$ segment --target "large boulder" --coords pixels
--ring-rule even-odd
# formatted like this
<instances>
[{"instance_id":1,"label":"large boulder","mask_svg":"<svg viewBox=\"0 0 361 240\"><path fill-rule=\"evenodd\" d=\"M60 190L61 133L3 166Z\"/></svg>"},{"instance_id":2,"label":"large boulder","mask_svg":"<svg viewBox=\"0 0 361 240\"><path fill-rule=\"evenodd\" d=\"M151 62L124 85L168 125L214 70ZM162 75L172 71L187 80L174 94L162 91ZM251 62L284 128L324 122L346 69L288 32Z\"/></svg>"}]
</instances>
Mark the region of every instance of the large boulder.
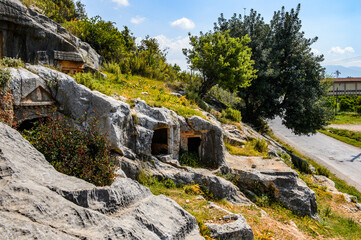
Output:
<instances>
[{"instance_id":1,"label":"large boulder","mask_svg":"<svg viewBox=\"0 0 361 240\"><path fill-rule=\"evenodd\" d=\"M254 239L254 235L252 230L248 224L247 224L246 220L242 215L238 214L228 214L230 215L223 216L222 220L225 221L231 221L228 223L220 224L212 223L208 223L206 224L210 232L212 238L222 240L252 240Z\"/></svg>"},{"instance_id":2,"label":"large boulder","mask_svg":"<svg viewBox=\"0 0 361 240\"><path fill-rule=\"evenodd\" d=\"M286 207L302 215L308 215L313 218L317 218L317 205L315 193L299 178L298 174L279 159L265 159L254 157L244 157L227 155L227 164L231 173L234 175L237 180L239 187L243 190L258 194L268 194L284 205Z\"/></svg>"},{"instance_id":3,"label":"large boulder","mask_svg":"<svg viewBox=\"0 0 361 240\"><path fill-rule=\"evenodd\" d=\"M94 69L99 69L102 59L90 45L82 41L68 32L65 28L43 15L31 9L26 7L19 0L0 0L0 37L2 40L0 47L0 53L1 57L5 56L17 58L21 58L24 62L47 64L55 66L57 64L57 60L62 61L68 61L76 63L85 63L90 67Z\"/></svg>"},{"instance_id":4,"label":"large boulder","mask_svg":"<svg viewBox=\"0 0 361 240\"><path fill-rule=\"evenodd\" d=\"M201 239L195 218L185 211L175 202L163 196L155 196L146 188L130 179L118 177L112 185L107 187L97 187L82 180L59 173L45 160L44 156L33 147L16 131L1 123L0 125L0 239L7 239L104 239ZM118 176L125 176L120 170Z\"/></svg>"}]
</instances>

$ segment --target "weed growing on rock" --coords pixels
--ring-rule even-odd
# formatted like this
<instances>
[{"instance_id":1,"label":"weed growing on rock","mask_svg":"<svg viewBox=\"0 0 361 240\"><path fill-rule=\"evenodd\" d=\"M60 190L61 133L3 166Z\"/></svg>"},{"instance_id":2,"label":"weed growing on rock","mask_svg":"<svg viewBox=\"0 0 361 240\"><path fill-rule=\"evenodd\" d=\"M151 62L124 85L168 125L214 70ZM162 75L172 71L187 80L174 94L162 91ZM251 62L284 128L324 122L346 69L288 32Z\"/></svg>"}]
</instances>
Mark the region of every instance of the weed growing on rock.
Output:
<instances>
[{"instance_id":1,"label":"weed growing on rock","mask_svg":"<svg viewBox=\"0 0 361 240\"><path fill-rule=\"evenodd\" d=\"M53 166L57 170L62 173L80 178L98 186L110 185L115 177L113 163L113 158L110 151L108 141L104 134L100 134L95 121L90 122L86 129L81 130L68 121L59 117L54 119L47 118L47 120L38 122L31 130L24 130L23 135L34 147L38 149Z\"/></svg>"},{"instance_id":2,"label":"weed growing on rock","mask_svg":"<svg viewBox=\"0 0 361 240\"><path fill-rule=\"evenodd\" d=\"M261 153L263 153L267 151L268 147L268 145L265 139L258 139L253 142L254 145L254 149Z\"/></svg>"},{"instance_id":3,"label":"weed growing on rock","mask_svg":"<svg viewBox=\"0 0 361 240\"><path fill-rule=\"evenodd\" d=\"M181 165L189 166L194 168L199 167L200 161L199 157L198 157L197 153L193 152L184 151L180 153L179 161Z\"/></svg>"},{"instance_id":4,"label":"weed growing on rock","mask_svg":"<svg viewBox=\"0 0 361 240\"><path fill-rule=\"evenodd\" d=\"M20 67L24 67L24 64L22 60L20 59L12 58L8 57L4 57L4 58L0 60L0 65L6 67L16 67L14 68Z\"/></svg>"}]
</instances>

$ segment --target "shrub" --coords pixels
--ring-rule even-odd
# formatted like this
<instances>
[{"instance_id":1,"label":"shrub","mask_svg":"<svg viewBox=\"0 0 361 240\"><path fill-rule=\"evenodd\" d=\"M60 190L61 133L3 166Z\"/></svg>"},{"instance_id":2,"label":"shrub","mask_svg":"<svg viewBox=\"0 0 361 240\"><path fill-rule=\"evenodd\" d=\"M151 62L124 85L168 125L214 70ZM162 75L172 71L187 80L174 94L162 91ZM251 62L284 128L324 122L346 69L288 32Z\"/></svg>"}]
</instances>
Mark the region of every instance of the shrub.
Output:
<instances>
[{"instance_id":1,"label":"shrub","mask_svg":"<svg viewBox=\"0 0 361 240\"><path fill-rule=\"evenodd\" d=\"M77 177L94 184L98 186L110 185L113 181L114 177L113 157L111 155L108 142L104 134L100 134L95 121L90 122L88 127L82 131L68 121L58 117L53 120L49 118L45 121L40 121L30 130L24 130L23 134L28 141L43 154L48 161L53 165L56 170L65 174Z\"/></svg>"},{"instance_id":2,"label":"shrub","mask_svg":"<svg viewBox=\"0 0 361 240\"><path fill-rule=\"evenodd\" d=\"M268 145L265 139L256 139L256 141L255 139L253 143L254 145L254 149L261 153L263 153L267 151L268 147Z\"/></svg>"},{"instance_id":3,"label":"shrub","mask_svg":"<svg viewBox=\"0 0 361 240\"><path fill-rule=\"evenodd\" d=\"M242 120L241 113L240 111L230 108L225 109L227 110L222 110L222 117L224 117L228 119L233 121L240 122Z\"/></svg>"},{"instance_id":4,"label":"shrub","mask_svg":"<svg viewBox=\"0 0 361 240\"><path fill-rule=\"evenodd\" d=\"M330 176L330 172L327 168L320 166L321 167L317 167L316 170L316 174L321 175L328 177Z\"/></svg>"},{"instance_id":5,"label":"shrub","mask_svg":"<svg viewBox=\"0 0 361 240\"><path fill-rule=\"evenodd\" d=\"M354 103L351 98L346 98L346 97L342 99L341 99L339 103L340 105L340 110L343 111L353 111L353 107Z\"/></svg>"},{"instance_id":6,"label":"shrub","mask_svg":"<svg viewBox=\"0 0 361 240\"><path fill-rule=\"evenodd\" d=\"M167 179L163 181L164 186L167 188L171 188L172 189L176 188L176 185L173 180L169 179Z\"/></svg>"},{"instance_id":7,"label":"shrub","mask_svg":"<svg viewBox=\"0 0 361 240\"><path fill-rule=\"evenodd\" d=\"M1 59L0 64L1 66L10 67L16 67L14 68L20 67L24 67L24 64L21 59L12 58L8 57L3 57L5 58Z\"/></svg>"},{"instance_id":8,"label":"shrub","mask_svg":"<svg viewBox=\"0 0 361 240\"><path fill-rule=\"evenodd\" d=\"M103 66L104 71L115 74L116 75L117 75L121 74L121 70L119 64L116 63L116 62L110 61L112 62L105 63Z\"/></svg>"},{"instance_id":9,"label":"shrub","mask_svg":"<svg viewBox=\"0 0 361 240\"><path fill-rule=\"evenodd\" d=\"M10 81L11 79L11 75L9 71L2 68L0 68L0 91L1 89L3 93L4 89Z\"/></svg>"},{"instance_id":10,"label":"shrub","mask_svg":"<svg viewBox=\"0 0 361 240\"><path fill-rule=\"evenodd\" d=\"M78 83L83 85L91 89L92 90L94 90L93 78L94 76L90 73L76 73L74 77L77 82Z\"/></svg>"},{"instance_id":11,"label":"shrub","mask_svg":"<svg viewBox=\"0 0 361 240\"><path fill-rule=\"evenodd\" d=\"M145 186L150 186L153 182L153 180L150 172L148 171L143 170L145 169L140 169L142 170L138 173L137 180L139 183Z\"/></svg>"},{"instance_id":12,"label":"shrub","mask_svg":"<svg viewBox=\"0 0 361 240\"><path fill-rule=\"evenodd\" d=\"M202 192L198 184L194 184L196 185L188 185L184 186L184 189L185 193L192 195L201 195L202 193Z\"/></svg>"},{"instance_id":13,"label":"shrub","mask_svg":"<svg viewBox=\"0 0 361 240\"><path fill-rule=\"evenodd\" d=\"M179 161L181 165L184 165L192 167L199 167L200 161L199 157L198 157L197 153L193 152L184 151L180 153Z\"/></svg>"}]
</instances>

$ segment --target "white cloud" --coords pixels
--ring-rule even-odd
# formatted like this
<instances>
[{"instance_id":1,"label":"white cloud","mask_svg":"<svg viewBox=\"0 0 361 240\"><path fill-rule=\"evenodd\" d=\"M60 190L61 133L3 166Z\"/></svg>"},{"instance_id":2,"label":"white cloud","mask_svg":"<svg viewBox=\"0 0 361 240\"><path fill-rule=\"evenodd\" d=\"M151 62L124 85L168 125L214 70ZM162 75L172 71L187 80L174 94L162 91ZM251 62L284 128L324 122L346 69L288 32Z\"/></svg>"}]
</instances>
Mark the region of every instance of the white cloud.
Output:
<instances>
[{"instance_id":1,"label":"white cloud","mask_svg":"<svg viewBox=\"0 0 361 240\"><path fill-rule=\"evenodd\" d=\"M181 70L185 70L187 69L187 65L185 56L183 54L182 49L185 48L190 48L189 42L189 38L185 37L169 38L163 35L159 35L155 37L157 39L161 49L167 49L167 61L172 64L176 63L178 65L183 69Z\"/></svg>"},{"instance_id":2,"label":"white cloud","mask_svg":"<svg viewBox=\"0 0 361 240\"><path fill-rule=\"evenodd\" d=\"M193 29L195 26L194 22L191 20L187 18L184 17L175 21L171 22L171 26L176 27L178 27L184 29Z\"/></svg>"},{"instance_id":3,"label":"white cloud","mask_svg":"<svg viewBox=\"0 0 361 240\"><path fill-rule=\"evenodd\" d=\"M329 52L330 53L342 54L349 53L353 53L355 52L353 48L352 47L348 47L342 48L338 46L334 47L333 46Z\"/></svg>"},{"instance_id":4,"label":"white cloud","mask_svg":"<svg viewBox=\"0 0 361 240\"><path fill-rule=\"evenodd\" d=\"M130 22L134 24L139 24L146 20L146 18L145 17L137 16L132 18L131 18Z\"/></svg>"},{"instance_id":5,"label":"white cloud","mask_svg":"<svg viewBox=\"0 0 361 240\"><path fill-rule=\"evenodd\" d=\"M112 2L114 2L118 4L118 6L129 6L129 1L127 0L112 0Z\"/></svg>"}]
</instances>

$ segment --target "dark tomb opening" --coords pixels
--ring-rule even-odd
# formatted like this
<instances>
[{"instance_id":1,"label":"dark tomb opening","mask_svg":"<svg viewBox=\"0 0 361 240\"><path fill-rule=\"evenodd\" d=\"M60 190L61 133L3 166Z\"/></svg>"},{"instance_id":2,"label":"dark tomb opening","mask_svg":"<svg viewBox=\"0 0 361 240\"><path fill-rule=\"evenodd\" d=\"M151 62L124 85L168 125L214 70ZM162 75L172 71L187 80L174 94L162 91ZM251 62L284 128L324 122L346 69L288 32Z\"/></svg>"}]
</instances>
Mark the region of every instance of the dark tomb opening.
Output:
<instances>
[{"instance_id":1,"label":"dark tomb opening","mask_svg":"<svg viewBox=\"0 0 361 240\"><path fill-rule=\"evenodd\" d=\"M188 139L188 152L193 152L197 153L198 157L199 155L199 151L201 143L201 138L199 137L191 137L189 138Z\"/></svg>"},{"instance_id":2,"label":"dark tomb opening","mask_svg":"<svg viewBox=\"0 0 361 240\"><path fill-rule=\"evenodd\" d=\"M38 118L30 119L22 121L20 125L17 128L17 130L21 132L25 130L30 130L34 127L41 122L47 121L46 120L46 118L43 118L42 117Z\"/></svg>"},{"instance_id":3,"label":"dark tomb opening","mask_svg":"<svg viewBox=\"0 0 361 240\"><path fill-rule=\"evenodd\" d=\"M155 129L154 132L152 140L152 147L151 145L153 155L164 154L168 154L168 128L162 128L158 129Z\"/></svg>"}]
</instances>

